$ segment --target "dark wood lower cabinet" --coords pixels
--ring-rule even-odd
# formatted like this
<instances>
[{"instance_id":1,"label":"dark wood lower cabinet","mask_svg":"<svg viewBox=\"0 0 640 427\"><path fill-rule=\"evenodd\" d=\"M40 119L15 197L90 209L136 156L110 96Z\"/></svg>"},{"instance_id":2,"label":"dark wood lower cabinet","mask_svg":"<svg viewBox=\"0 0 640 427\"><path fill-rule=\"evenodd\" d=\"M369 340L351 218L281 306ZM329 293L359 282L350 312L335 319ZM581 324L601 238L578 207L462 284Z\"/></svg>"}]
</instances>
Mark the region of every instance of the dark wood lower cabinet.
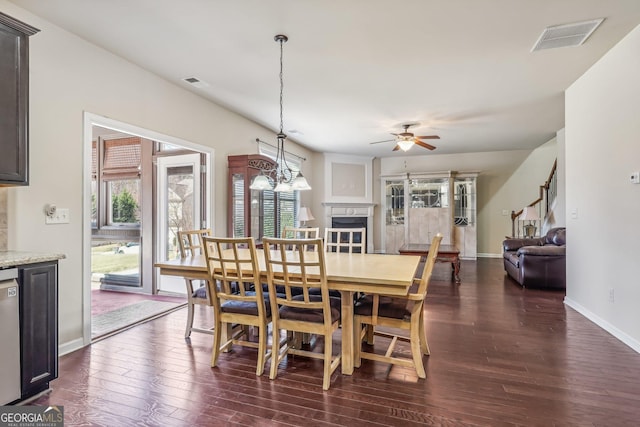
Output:
<instances>
[{"instance_id":1,"label":"dark wood lower cabinet","mask_svg":"<svg viewBox=\"0 0 640 427\"><path fill-rule=\"evenodd\" d=\"M21 374L22 400L49 388L49 381L58 377L58 286L57 282L58 270L57 261L19 266L20 301L21 353Z\"/></svg>"}]
</instances>

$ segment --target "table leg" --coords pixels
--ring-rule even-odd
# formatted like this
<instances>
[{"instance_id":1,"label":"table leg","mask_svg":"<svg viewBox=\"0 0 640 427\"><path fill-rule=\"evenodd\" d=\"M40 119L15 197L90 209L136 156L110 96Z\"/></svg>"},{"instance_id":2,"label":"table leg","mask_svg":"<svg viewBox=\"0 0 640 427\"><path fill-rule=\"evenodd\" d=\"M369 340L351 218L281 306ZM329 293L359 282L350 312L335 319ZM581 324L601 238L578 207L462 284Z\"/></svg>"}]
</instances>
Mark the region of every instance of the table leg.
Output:
<instances>
[{"instance_id":1,"label":"table leg","mask_svg":"<svg viewBox=\"0 0 640 427\"><path fill-rule=\"evenodd\" d=\"M353 309L353 303L354 293L350 291L341 291L341 309L342 337L341 348L342 356L341 358L342 374L347 375L352 375L354 368L353 351L354 353L354 331L353 318L354 314Z\"/></svg>"},{"instance_id":2,"label":"table leg","mask_svg":"<svg viewBox=\"0 0 640 427\"><path fill-rule=\"evenodd\" d=\"M460 274L460 260L457 256L455 260L452 264L453 269L454 273L454 276L456 284L460 284L461 282L459 272Z\"/></svg>"}]
</instances>

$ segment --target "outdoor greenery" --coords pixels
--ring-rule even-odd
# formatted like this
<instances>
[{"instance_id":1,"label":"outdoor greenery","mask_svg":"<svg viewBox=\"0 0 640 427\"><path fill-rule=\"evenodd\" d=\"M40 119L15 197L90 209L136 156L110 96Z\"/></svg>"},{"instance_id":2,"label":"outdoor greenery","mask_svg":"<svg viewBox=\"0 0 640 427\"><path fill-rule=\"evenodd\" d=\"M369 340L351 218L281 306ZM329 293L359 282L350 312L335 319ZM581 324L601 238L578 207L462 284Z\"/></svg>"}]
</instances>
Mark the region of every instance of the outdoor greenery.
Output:
<instances>
[{"instance_id":1,"label":"outdoor greenery","mask_svg":"<svg viewBox=\"0 0 640 427\"><path fill-rule=\"evenodd\" d=\"M135 253L116 253L121 244L119 243L92 247L91 268L92 273L109 273L126 270L137 269L139 262L139 254Z\"/></svg>"},{"instance_id":2,"label":"outdoor greenery","mask_svg":"<svg viewBox=\"0 0 640 427\"><path fill-rule=\"evenodd\" d=\"M138 209L138 204L131 194L127 189L123 189L120 193L112 196L113 222L116 223L136 223L138 220L136 213Z\"/></svg>"}]
</instances>

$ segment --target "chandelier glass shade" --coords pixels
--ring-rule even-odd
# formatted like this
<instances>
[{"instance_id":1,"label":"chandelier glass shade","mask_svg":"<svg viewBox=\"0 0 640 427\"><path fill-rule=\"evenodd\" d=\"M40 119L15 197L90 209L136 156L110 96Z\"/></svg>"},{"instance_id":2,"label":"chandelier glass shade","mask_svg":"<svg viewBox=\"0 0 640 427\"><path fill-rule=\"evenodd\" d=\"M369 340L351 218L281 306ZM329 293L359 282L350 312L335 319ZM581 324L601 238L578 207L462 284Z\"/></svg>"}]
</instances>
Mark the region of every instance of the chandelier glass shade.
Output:
<instances>
[{"instance_id":1,"label":"chandelier glass shade","mask_svg":"<svg viewBox=\"0 0 640 427\"><path fill-rule=\"evenodd\" d=\"M294 172L288 164L286 160L284 144L287 137L283 130L283 43L288 42L288 37L284 35L275 35L274 40L280 44L280 71L279 75L280 85L280 96L279 100L280 114L280 127L277 136L277 149L275 161L276 165L274 169L268 170L261 170L260 175L256 176L250 186L250 189L257 190L272 190L275 192L282 192L310 190L312 188L299 170L294 177ZM275 188L271 183L270 176L274 182Z\"/></svg>"}]
</instances>

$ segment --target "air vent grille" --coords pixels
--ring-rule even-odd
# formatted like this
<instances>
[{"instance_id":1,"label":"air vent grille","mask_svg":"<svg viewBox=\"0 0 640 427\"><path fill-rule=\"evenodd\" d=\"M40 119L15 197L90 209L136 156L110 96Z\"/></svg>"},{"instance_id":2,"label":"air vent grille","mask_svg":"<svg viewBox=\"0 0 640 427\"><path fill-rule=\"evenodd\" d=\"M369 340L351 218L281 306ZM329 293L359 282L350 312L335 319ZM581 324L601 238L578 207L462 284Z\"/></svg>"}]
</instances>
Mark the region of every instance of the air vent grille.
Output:
<instances>
[{"instance_id":1,"label":"air vent grille","mask_svg":"<svg viewBox=\"0 0 640 427\"><path fill-rule=\"evenodd\" d=\"M190 84L195 87L201 88L209 86L209 84L203 81L196 77L187 77L182 80Z\"/></svg>"},{"instance_id":2,"label":"air vent grille","mask_svg":"<svg viewBox=\"0 0 640 427\"><path fill-rule=\"evenodd\" d=\"M587 21L582 22L546 27L533 47L531 51L564 47L573 47L582 45L604 20L604 18Z\"/></svg>"}]
</instances>

